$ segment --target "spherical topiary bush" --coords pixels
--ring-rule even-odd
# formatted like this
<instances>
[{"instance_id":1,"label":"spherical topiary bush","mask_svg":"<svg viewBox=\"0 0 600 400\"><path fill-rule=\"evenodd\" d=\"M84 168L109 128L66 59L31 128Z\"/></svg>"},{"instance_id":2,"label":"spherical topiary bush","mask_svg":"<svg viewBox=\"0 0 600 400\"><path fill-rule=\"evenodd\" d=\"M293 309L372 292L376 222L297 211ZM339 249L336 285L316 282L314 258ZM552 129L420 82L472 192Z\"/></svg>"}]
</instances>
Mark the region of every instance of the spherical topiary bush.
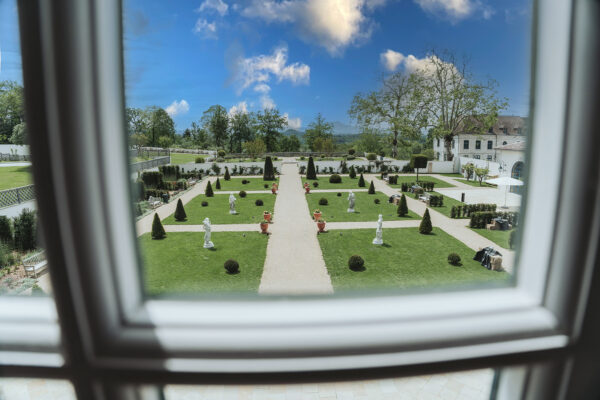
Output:
<instances>
[{"instance_id":1,"label":"spherical topiary bush","mask_svg":"<svg viewBox=\"0 0 600 400\"><path fill-rule=\"evenodd\" d=\"M340 175L338 174L332 174L329 178L329 183L335 184L343 182L342 181L342 179Z\"/></svg>"},{"instance_id":2,"label":"spherical topiary bush","mask_svg":"<svg viewBox=\"0 0 600 400\"><path fill-rule=\"evenodd\" d=\"M263 204L263 200L259 199L258 198L255 202L255 205L258 206L263 206L264 202Z\"/></svg>"},{"instance_id":3,"label":"spherical topiary bush","mask_svg":"<svg viewBox=\"0 0 600 400\"><path fill-rule=\"evenodd\" d=\"M323 205L328 205L328 201L325 197L319 199L319 205L325 206Z\"/></svg>"},{"instance_id":4,"label":"spherical topiary bush","mask_svg":"<svg viewBox=\"0 0 600 400\"><path fill-rule=\"evenodd\" d=\"M201 205L202 207L206 207L208 206L208 202L206 201L202 201Z\"/></svg>"},{"instance_id":5,"label":"spherical topiary bush","mask_svg":"<svg viewBox=\"0 0 600 400\"><path fill-rule=\"evenodd\" d=\"M348 263L348 265L351 270L355 271L359 271L364 270L364 262L363 258L358 255L353 255L349 258Z\"/></svg>"},{"instance_id":6,"label":"spherical topiary bush","mask_svg":"<svg viewBox=\"0 0 600 400\"><path fill-rule=\"evenodd\" d=\"M264 184L264 188L267 189L269 188L269 185L268 184Z\"/></svg>"},{"instance_id":7,"label":"spherical topiary bush","mask_svg":"<svg viewBox=\"0 0 600 400\"><path fill-rule=\"evenodd\" d=\"M224 264L225 271L229 274L235 274L239 273L239 264L236 260L230 259L228 259Z\"/></svg>"},{"instance_id":8,"label":"spherical topiary bush","mask_svg":"<svg viewBox=\"0 0 600 400\"><path fill-rule=\"evenodd\" d=\"M204 163L205 161L204 157L196 157L195 162L196 163Z\"/></svg>"},{"instance_id":9,"label":"spherical topiary bush","mask_svg":"<svg viewBox=\"0 0 600 400\"><path fill-rule=\"evenodd\" d=\"M354 155L356 151L354 151L356 150L352 148L348 150L348 154L350 155Z\"/></svg>"},{"instance_id":10,"label":"spherical topiary bush","mask_svg":"<svg viewBox=\"0 0 600 400\"><path fill-rule=\"evenodd\" d=\"M457 266L461 265L461 259L459 255L455 253L450 253L448 256L448 263L452 265Z\"/></svg>"},{"instance_id":11,"label":"spherical topiary bush","mask_svg":"<svg viewBox=\"0 0 600 400\"><path fill-rule=\"evenodd\" d=\"M374 199L374 204L380 204L380 199Z\"/></svg>"},{"instance_id":12,"label":"spherical topiary bush","mask_svg":"<svg viewBox=\"0 0 600 400\"><path fill-rule=\"evenodd\" d=\"M219 150L217 154L218 154L219 157L224 157L226 154L227 153L223 150Z\"/></svg>"},{"instance_id":13,"label":"spherical topiary bush","mask_svg":"<svg viewBox=\"0 0 600 400\"><path fill-rule=\"evenodd\" d=\"M242 198L245 198L247 194L246 192L242 190L242 191L239 192L239 196Z\"/></svg>"},{"instance_id":14,"label":"spherical topiary bush","mask_svg":"<svg viewBox=\"0 0 600 400\"><path fill-rule=\"evenodd\" d=\"M245 179L244 178L241 182L243 185L244 183L244 185L249 183L249 181Z\"/></svg>"},{"instance_id":15,"label":"spherical topiary bush","mask_svg":"<svg viewBox=\"0 0 600 400\"><path fill-rule=\"evenodd\" d=\"M340 193L339 191L337 194L337 197L341 197L342 195L341 191Z\"/></svg>"},{"instance_id":16,"label":"spherical topiary bush","mask_svg":"<svg viewBox=\"0 0 600 400\"><path fill-rule=\"evenodd\" d=\"M373 161L377 159L377 155L374 153L368 153L366 157L368 161Z\"/></svg>"},{"instance_id":17,"label":"spherical topiary bush","mask_svg":"<svg viewBox=\"0 0 600 400\"><path fill-rule=\"evenodd\" d=\"M318 182L313 182L313 187L317 188L319 186Z\"/></svg>"}]
</instances>

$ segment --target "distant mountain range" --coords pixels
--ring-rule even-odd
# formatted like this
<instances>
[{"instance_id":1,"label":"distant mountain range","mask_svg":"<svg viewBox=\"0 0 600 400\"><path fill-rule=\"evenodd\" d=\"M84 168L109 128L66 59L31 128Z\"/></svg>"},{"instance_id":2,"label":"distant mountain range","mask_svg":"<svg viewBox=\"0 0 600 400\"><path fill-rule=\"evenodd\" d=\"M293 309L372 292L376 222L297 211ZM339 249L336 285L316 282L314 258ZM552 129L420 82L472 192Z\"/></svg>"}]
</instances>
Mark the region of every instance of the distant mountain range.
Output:
<instances>
[{"instance_id":1,"label":"distant mountain range","mask_svg":"<svg viewBox=\"0 0 600 400\"><path fill-rule=\"evenodd\" d=\"M333 134L337 136L338 135L357 135L360 133L358 127L351 125L346 124L338 121L336 121L332 123L333 125ZM287 136L293 136L291 135L297 136L301 138L304 135L305 131L304 129L297 130L293 129L288 129L282 133Z\"/></svg>"}]
</instances>

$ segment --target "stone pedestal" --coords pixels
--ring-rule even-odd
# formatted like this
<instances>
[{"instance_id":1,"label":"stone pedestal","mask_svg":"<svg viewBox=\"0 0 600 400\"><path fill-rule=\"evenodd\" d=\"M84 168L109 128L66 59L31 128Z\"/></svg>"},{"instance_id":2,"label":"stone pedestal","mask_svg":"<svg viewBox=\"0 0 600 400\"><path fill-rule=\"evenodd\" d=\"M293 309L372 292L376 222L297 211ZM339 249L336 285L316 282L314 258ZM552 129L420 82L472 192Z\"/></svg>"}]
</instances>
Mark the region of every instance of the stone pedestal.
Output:
<instances>
[{"instance_id":1,"label":"stone pedestal","mask_svg":"<svg viewBox=\"0 0 600 400\"><path fill-rule=\"evenodd\" d=\"M205 242L203 247L206 249L214 248L214 245L212 241L207 241L209 242Z\"/></svg>"}]
</instances>

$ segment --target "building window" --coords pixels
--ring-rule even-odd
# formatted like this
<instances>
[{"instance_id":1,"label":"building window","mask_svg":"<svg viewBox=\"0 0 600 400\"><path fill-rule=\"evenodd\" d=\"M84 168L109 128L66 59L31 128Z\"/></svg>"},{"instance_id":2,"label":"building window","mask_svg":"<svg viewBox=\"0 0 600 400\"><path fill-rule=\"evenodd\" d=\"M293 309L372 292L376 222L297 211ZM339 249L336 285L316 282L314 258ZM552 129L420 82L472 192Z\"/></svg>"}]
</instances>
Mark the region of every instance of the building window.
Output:
<instances>
[{"instance_id":1,"label":"building window","mask_svg":"<svg viewBox=\"0 0 600 400\"><path fill-rule=\"evenodd\" d=\"M493 158L493 156L488 154L487 156L487 160L492 160Z\"/></svg>"},{"instance_id":2,"label":"building window","mask_svg":"<svg viewBox=\"0 0 600 400\"><path fill-rule=\"evenodd\" d=\"M491 150L493 147L493 141L489 140L487 143L487 149Z\"/></svg>"},{"instance_id":3,"label":"building window","mask_svg":"<svg viewBox=\"0 0 600 400\"><path fill-rule=\"evenodd\" d=\"M476 154L478 155L474 155L475 160L476 159L480 159L480 155Z\"/></svg>"},{"instance_id":4,"label":"building window","mask_svg":"<svg viewBox=\"0 0 600 400\"><path fill-rule=\"evenodd\" d=\"M504 134L508 134L508 128L503 128L501 129Z\"/></svg>"},{"instance_id":5,"label":"building window","mask_svg":"<svg viewBox=\"0 0 600 400\"><path fill-rule=\"evenodd\" d=\"M481 142L480 140L476 140L476 141L475 145L477 150L481 149Z\"/></svg>"},{"instance_id":6,"label":"building window","mask_svg":"<svg viewBox=\"0 0 600 400\"><path fill-rule=\"evenodd\" d=\"M515 128L516 133L519 135L523 134L522 133L522 128Z\"/></svg>"},{"instance_id":7,"label":"building window","mask_svg":"<svg viewBox=\"0 0 600 400\"><path fill-rule=\"evenodd\" d=\"M463 147L465 150L469 149L469 140L464 140L464 144Z\"/></svg>"},{"instance_id":8,"label":"building window","mask_svg":"<svg viewBox=\"0 0 600 400\"><path fill-rule=\"evenodd\" d=\"M493 131L493 127L490 127L488 131L488 133L493 133L491 134L495 133Z\"/></svg>"},{"instance_id":9,"label":"building window","mask_svg":"<svg viewBox=\"0 0 600 400\"><path fill-rule=\"evenodd\" d=\"M456 141L452 140L451 147L454 148L455 146L455 142Z\"/></svg>"},{"instance_id":10,"label":"building window","mask_svg":"<svg viewBox=\"0 0 600 400\"><path fill-rule=\"evenodd\" d=\"M440 140L438 137L437 142L437 147L441 146L440 145Z\"/></svg>"}]
</instances>

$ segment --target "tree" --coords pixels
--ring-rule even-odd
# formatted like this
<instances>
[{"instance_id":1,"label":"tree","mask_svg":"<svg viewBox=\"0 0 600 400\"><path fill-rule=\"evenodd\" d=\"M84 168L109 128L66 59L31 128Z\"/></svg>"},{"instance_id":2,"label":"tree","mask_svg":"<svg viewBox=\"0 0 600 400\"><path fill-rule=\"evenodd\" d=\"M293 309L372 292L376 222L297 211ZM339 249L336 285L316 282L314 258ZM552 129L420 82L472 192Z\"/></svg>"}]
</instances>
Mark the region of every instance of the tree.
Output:
<instances>
[{"instance_id":1,"label":"tree","mask_svg":"<svg viewBox=\"0 0 600 400\"><path fill-rule=\"evenodd\" d=\"M128 136L137 135L145 135L148 131L150 122L148 112L144 110L137 108L131 108L127 107L125 111L126 121Z\"/></svg>"},{"instance_id":2,"label":"tree","mask_svg":"<svg viewBox=\"0 0 600 400\"><path fill-rule=\"evenodd\" d=\"M403 217L407 215L408 214L408 210L406 197L403 193L402 195L398 206L397 212L399 217Z\"/></svg>"},{"instance_id":3,"label":"tree","mask_svg":"<svg viewBox=\"0 0 600 400\"><path fill-rule=\"evenodd\" d=\"M325 138L319 137L314 140L313 147L315 151L323 153L330 154L335 150L335 145L332 138Z\"/></svg>"},{"instance_id":4,"label":"tree","mask_svg":"<svg viewBox=\"0 0 600 400\"><path fill-rule=\"evenodd\" d=\"M283 136L280 141L280 150L284 152L298 152L300 149L301 145L300 141L297 136L293 135L289 135L291 136Z\"/></svg>"},{"instance_id":5,"label":"tree","mask_svg":"<svg viewBox=\"0 0 600 400\"><path fill-rule=\"evenodd\" d=\"M423 94L421 82L422 78L417 74L399 72L387 77L381 77L381 89L366 94L358 93L353 99L348 114L363 127L383 127L391 133L392 157L397 159L399 142L418 138L421 128L425 125L426 121L421 99Z\"/></svg>"},{"instance_id":6,"label":"tree","mask_svg":"<svg viewBox=\"0 0 600 400\"><path fill-rule=\"evenodd\" d=\"M311 157L313 156L309 157L307 169L307 176L306 174L307 179L314 180L316 180L317 179L315 167L313 157Z\"/></svg>"},{"instance_id":7,"label":"tree","mask_svg":"<svg viewBox=\"0 0 600 400\"><path fill-rule=\"evenodd\" d=\"M372 153L377 153L383 148L384 144L384 137L379 130L375 129L377 128L364 127L361 132L359 136L358 140L355 144L357 149L361 152Z\"/></svg>"},{"instance_id":8,"label":"tree","mask_svg":"<svg viewBox=\"0 0 600 400\"><path fill-rule=\"evenodd\" d=\"M229 171L227 166L225 167L224 180L229 181L231 179Z\"/></svg>"},{"instance_id":9,"label":"tree","mask_svg":"<svg viewBox=\"0 0 600 400\"><path fill-rule=\"evenodd\" d=\"M214 195L214 194L210 180L209 182L208 180L207 185L205 191L205 196L208 197L213 197Z\"/></svg>"},{"instance_id":10,"label":"tree","mask_svg":"<svg viewBox=\"0 0 600 400\"><path fill-rule=\"evenodd\" d=\"M329 139L333 142L333 124L326 122L321 113L318 113L314 121L309 124L305 132L304 137L308 147L312 151L323 151L315 147L315 142L317 139L321 139L321 141Z\"/></svg>"},{"instance_id":11,"label":"tree","mask_svg":"<svg viewBox=\"0 0 600 400\"><path fill-rule=\"evenodd\" d=\"M151 238L157 240L162 239L166 237L166 233L163 226L157 213L155 213L152 225L152 229Z\"/></svg>"},{"instance_id":12,"label":"tree","mask_svg":"<svg viewBox=\"0 0 600 400\"><path fill-rule=\"evenodd\" d=\"M483 180L487 177L489 173L489 169L487 168L475 168L475 171L474 171L478 179L480 187L482 184Z\"/></svg>"},{"instance_id":13,"label":"tree","mask_svg":"<svg viewBox=\"0 0 600 400\"><path fill-rule=\"evenodd\" d=\"M427 157L421 154L412 154L410 164L412 168L417 170L417 175L416 180L418 183L419 179L419 169L422 168L426 168L427 166L428 161Z\"/></svg>"},{"instance_id":14,"label":"tree","mask_svg":"<svg viewBox=\"0 0 600 400\"><path fill-rule=\"evenodd\" d=\"M355 179L356 177L356 172L354 166L355 165L352 165L349 170L349 176L351 179Z\"/></svg>"},{"instance_id":15,"label":"tree","mask_svg":"<svg viewBox=\"0 0 600 400\"><path fill-rule=\"evenodd\" d=\"M174 122L164 109L154 106L146 108L145 112L149 117L147 130L148 144L153 147L156 147L160 145L159 138L164 137L174 141L175 131ZM163 139L163 145L165 142Z\"/></svg>"},{"instance_id":16,"label":"tree","mask_svg":"<svg viewBox=\"0 0 600 400\"><path fill-rule=\"evenodd\" d=\"M439 54L432 50L426 59L428 63L416 72L423 77L421 81L423 88L422 102L429 126L434 137L443 138L448 161L453 160L452 145L453 138L460 133L466 132L478 134L484 133L496 122L499 112L507 107L507 99L498 99L496 93L497 82L491 79L481 82L476 81L466 61L457 59L453 54L447 51Z\"/></svg>"},{"instance_id":17,"label":"tree","mask_svg":"<svg viewBox=\"0 0 600 400\"><path fill-rule=\"evenodd\" d=\"M373 179L370 183L369 189L368 190L368 194L373 194L377 193L375 191Z\"/></svg>"},{"instance_id":18,"label":"tree","mask_svg":"<svg viewBox=\"0 0 600 400\"><path fill-rule=\"evenodd\" d=\"M241 153L243 143L254 139L255 134L254 125L254 119L252 114L239 112L232 115L229 120L230 140L229 148L230 152Z\"/></svg>"},{"instance_id":19,"label":"tree","mask_svg":"<svg viewBox=\"0 0 600 400\"><path fill-rule=\"evenodd\" d=\"M430 234L432 231L432 225L430 215L428 210L429 210L427 207L419 227L419 232L422 234Z\"/></svg>"},{"instance_id":20,"label":"tree","mask_svg":"<svg viewBox=\"0 0 600 400\"><path fill-rule=\"evenodd\" d=\"M26 122L22 122L22 123L15 125L13 129L12 135L10 139L11 143L17 145L25 145L28 143Z\"/></svg>"},{"instance_id":21,"label":"tree","mask_svg":"<svg viewBox=\"0 0 600 400\"><path fill-rule=\"evenodd\" d=\"M14 240L14 245L17 250L24 251L32 250L36 248L37 231L36 220L36 216L34 211L27 209L23 209L20 215L13 218Z\"/></svg>"},{"instance_id":22,"label":"tree","mask_svg":"<svg viewBox=\"0 0 600 400\"><path fill-rule=\"evenodd\" d=\"M469 180L472 178L475 171L475 166L471 163L467 163L463 168L467 175L466 179Z\"/></svg>"},{"instance_id":23,"label":"tree","mask_svg":"<svg viewBox=\"0 0 600 400\"><path fill-rule=\"evenodd\" d=\"M148 144L148 137L145 135L141 133L135 133L129 137L130 141L129 139L131 145L137 147L135 148L139 148Z\"/></svg>"},{"instance_id":24,"label":"tree","mask_svg":"<svg viewBox=\"0 0 600 400\"><path fill-rule=\"evenodd\" d=\"M215 188L218 190L222 189L221 188L221 186L220 181L218 176L215 184Z\"/></svg>"},{"instance_id":25,"label":"tree","mask_svg":"<svg viewBox=\"0 0 600 400\"><path fill-rule=\"evenodd\" d=\"M261 138L257 138L257 139L247 142L243 145L244 149L252 158L256 158L257 156L265 153L266 151L266 146L264 142Z\"/></svg>"},{"instance_id":26,"label":"tree","mask_svg":"<svg viewBox=\"0 0 600 400\"><path fill-rule=\"evenodd\" d=\"M178 200L175 212L174 217L176 221L185 221L187 218L182 201L180 200L182 199L178 199Z\"/></svg>"},{"instance_id":27,"label":"tree","mask_svg":"<svg viewBox=\"0 0 600 400\"><path fill-rule=\"evenodd\" d=\"M12 227L10 221L10 220L7 216L1 215L0 218L0 243L8 244L8 245L12 246L13 240L13 236Z\"/></svg>"},{"instance_id":28,"label":"tree","mask_svg":"<svg viewBox=\"0 0 600 400\"><path fill-rule=\"evenodd\" d=\"M358 187L365 187L366 185L364 178L362 173L361 173L358 184Z\"/></svg>"},{"instance_id":29,"label":"tree","mask_svg":"<svg viewBox=\"0 0 600 400\"><path fill-rule=\"evenodd\" d=\"M170 148L172 143L173 143L173 139L170 137L166 136L162 136L158 138L158 143L157 143L159 147L167 149Z\"/></svg>"},{"instance_id":30,"label":"tree","mask_svg":"<svg viewBox=\"0 0 600 400\"><path fill-rule=\"evenodd\" d=\"M276 179L275 178L272 160L270 156L267 156L265 159L263 180L267 180L271 181Z\"/></svg>"},{"instance_id":31,"label":"tree","mask_svg":"<svg viewBox=\"0 0 600 400\"><path fill-rule=\"evenodd\" d=\"M25 120L23 98L23 87L14 81L0 81L0 143L7 143L10 139L13 133L14 127L24 122Z\"/></svg>"},{"instance_id":32,"label":"tree","mask_svg":"<svg viewBox=\"0 0 600 400\"><path fill-rule=\"evenodd\" d=\"M265 109L264 111L257 114L258 126L257 124L258 131L262 134L267 152L273 152L277 150L279 137L281 136L281 131L287 124L286 118L280 115L280 112L276 109Z\"/></svg>"},{"instance_id":33,"label":"tree","mask_svg":"<svg viewBox=\"0 0 600 400\"><path fill-rule=\"evenodd\" d=\"M203 148L207 147L209 140L208 134L205 128L201 124L194 121L189 129L191 134L192 140L196 146Z\"/></svg>"},{"instance_id":34,"label":"tree","mask_svg":"<svg viewBox=\"0 0 600 400\"><path fill-rule=\"evenodd\" d=\"M227 142L228 136L228 131L229 119L227 111L222 105L213 105L203 113L202 120L204 127L212 136L214 144L219 148L223 148Z\"/></svg>"}]
</instances>

